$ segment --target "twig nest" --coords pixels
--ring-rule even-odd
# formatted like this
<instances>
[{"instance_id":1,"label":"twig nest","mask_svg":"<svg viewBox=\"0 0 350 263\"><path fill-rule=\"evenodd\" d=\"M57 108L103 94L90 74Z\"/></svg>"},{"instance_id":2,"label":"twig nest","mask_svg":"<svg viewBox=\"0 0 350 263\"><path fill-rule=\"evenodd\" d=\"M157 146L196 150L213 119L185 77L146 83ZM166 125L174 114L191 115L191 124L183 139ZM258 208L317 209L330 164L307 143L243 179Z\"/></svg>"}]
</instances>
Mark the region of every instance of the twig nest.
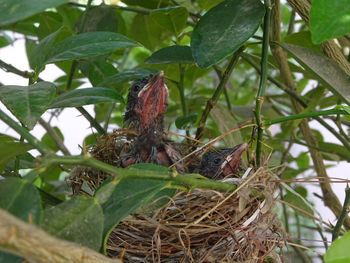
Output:
<instances>
[{"instance_id":1,"label":"twig nest","mask_svg":"<svg viewBox=\"0 0 350 263\"><path fill-rule=\"evenodd\" d=\"M278 218L272 211L274 204L273 194L276 187L275 183L271 182L272 174L266 170L258 170L255 174L248 177L234 193L223 194L212 190L195 190L190 193L178 192L165 207L150 214L134 214L124 219L111 234L107 246L109 256L123 258L124 262L263 262L268 257L278 258L273 249L283 244L284 233Z\"/></svg>"},{"instance_id":2,"label":"twig nest","mask_svg":"<svg viewBox=\"0 0 350 263\"><path fill-rule=\"evenodd\" d=\"M120 167L120 161L121 152L127 152L133 139L137 134L134 133L134 131L126 129L120 129L118 130L114 130L113 134L104 135L98 138L96 145L86 150L89 154L98 160L114 166ZM100 170L94 168L83 166L75 166L72 170L66 180L71 188L72 188L73 194L86 195L91 195L104 180L107 179L110 175Z\"/></svg>"}]
</instances>

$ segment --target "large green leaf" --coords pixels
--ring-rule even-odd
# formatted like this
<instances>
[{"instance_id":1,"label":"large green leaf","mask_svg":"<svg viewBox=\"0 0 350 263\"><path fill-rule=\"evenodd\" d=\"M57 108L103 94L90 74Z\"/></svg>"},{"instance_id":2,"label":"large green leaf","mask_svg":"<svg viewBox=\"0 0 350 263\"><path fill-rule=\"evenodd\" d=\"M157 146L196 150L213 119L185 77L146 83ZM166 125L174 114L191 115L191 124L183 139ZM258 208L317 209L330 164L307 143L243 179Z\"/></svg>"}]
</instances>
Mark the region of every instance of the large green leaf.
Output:
<instances>
[{"instance_id":1,"label":"large green leaf","mask_svg":"<svg viewBox=\"0 0 350 263\"><path fill-rule=\"evenodd\" d=\"M316 0L312 2L310 10L310 30L312 34L312 39L314 43L320 43L325 40L338 37L350 32L350 4L349 0L338 0L334 1L324 0Z\"/></svg>"},{"instance_id":2,"label":"large green leaf","mask_svg":"<svg viewBox=\"0 0 350 263\"><path fill-rule=\"evenodd\" d=\"M196 122L198 118L198 114L196 113L193 114L185 116L181 116L179 117L175 120L175 124L178 129L182 129L191 128Z\"/></svg>"},{"instance_id":3,"label":"large green leaf","mask_svg":"<svg viewBox=\"0 0 350 263\"><path fill-rule=\"evenodd\" d=\"M62 29L60 29L50 34L40 41L39 44L34 47L31 53L28 54L28 58L30 66L34 69L37 70L41 69L44 65L47 56L52 47L56 40L59 34Z\"/></svg>"},{"instance_id":4,"label":"large green leaf","mask_svg":"<svg viewBox=\"0 0 350 263\"><path fill-rule=\"evenodd\" d=\"M0 86L0 99L2 103L6 106L17 119L29 129L33 128L40 117L45 111L50 103L53 99L56 91L55 85L49 82L41 82L28 86Z\"/></svg>"},{"instance_id":5,"label":"large green leaf","mask_svg":"<svg viewBox=\"0 0 350 263\"><path fill-rule=\"evenodd\" d=\"M4 209L22 220L26 222L33 222L38 225L40 224L42 217L42 210L40 196L36 188L25 180L22 180L18 178L11 177L4 180L0 180L0 208Z\"/></svg>"},{"instance_id":6,"label":"large green leaf","mask_svg":"<svg viewBox=\"0 0 350 263\"><path fill-rule=\"evenodd\" d=\"M0 0L0 26L1 26L15 22L19 20L22 20L30 16L45 10L45 9L55 7L64 3L68 2L68 0L24 0L26 1L20 0Z\"/></svg>"},{"instance_id":7,"label":"large green leaf","mask_svg":"<svg viewBox=\"0 0 350 263\"><path fill-rule=\"evenodd\" d=\"M194 28L191 38L191 45L194 58L199 66L203 68L209 67L235 52L247 40L254 34L260 24L265 11L263 4L259 1L255 0L248 0L244 1L238 0L226 0L209 10L199 21Z\"/></svg>"},{"instance_id":8,"label":"large green leaf","mask_svg":"<svg viewBox=\"0 0 350 263\"><path fill-rule=\"evenodd\" d=\"M95 88L88 88L78 89L64 93L60 95L54 99L49 107L51 108L72 107L79 107L85 105L91 104L95 104L109 102L123 102L123 99L121 95L113 90L106 88L93 87Z\"/></svg>"},{"instance_id":9,"label":"large green leaf","mask_svg":"<svg viewBox=\"0 0 350 263\"><path fill-rule=\"evenodd\" d=\"M132 38L144 45L147 49L154 50L156 46L160 44L160 40L163 29L149 16L143 15L144 14L139 14L134 17L131 27L131 31L130 34Z\"/></svg>"},{"instance_id":10,"label":"large green leaf","mask_svg":"<svg viewBox=\"0 0 350 263\"><path fill-rule=\"evenodd\" d=\"M177 37L183 28L185 27L188 16L188 12L186 8L184 7L176 6L174 7L162 8L160 9L152 10L150 14L151 18L162 27L167 29L170 31L174 32Z\"/></svg>"},{"instance_id":11,"label":"large green leaf","mask_svg":"<svg viewBox=\"0 0 350 263\"><path fill-rule=\"evenodd\" d=\"M117 33L107 32L88 32L72 36L58 43L51 48L51 50L46 59L46 64L53 63L60 61L79 59L96 56L109 53L122 48L138 46L138 43L122 35Z\"/></svg>"},{"instance_id":12,"label":"large green leaf","mask_svg":"<svg viewBox=\"0 0 350 263\"><path fill-rule=\"evenodd\" d=\"M325 263L349 263L350 261L350 255L349 251L350 243L350 231L348 231L340 238L334 241L330 247L328 249L325 254L324 259Z\"/></svg>"},{"instance_id":13,"label":"large green leaf","mask_svg":"<svg viewBox=\"0 0 350 263\"><path fill-rule=\"evenodd\" d=\"M150 64L159 64L178 63L195 63L195 62L192 55L192 51L190 47L188 46L183 46L173 45L175 46L171 46L163 48L153 53L150 57L146 59L145 63Z\"/></svg>"},{"instance_id":14,"label":"large green leaf","mask_svg":"<svg viewBox=\"0 0 350 263\"><path fill-rule=\"evenodd\" d=\"M290 44L282 43L278 44L289 53L303 66L319 80L329 89L334 93L346 103L350 106L350 76L345 73L341 68L330 59L326 57L308 49L298 46Z\"/></svg>"},{"instance_id":15,"label":"large green leaf","mask_svg":"<svg viewBox=\"0 0 350 263\"><path fill-rule=\"evenodd\" d=\"M84 245L95 250L99 250L101 245L103 226L103 215L102 208L94 198L89 198L81 196L77 196L69 200L49 209L45 210L42 227L45 231L58 237Z\"/></svg>"},{"instance_id":16,"label":"large green leaf","mask_svg":"<svg viewBox=\"0 0 350 263\"><path fill-rule=\"evenodd\" d=\"M0 161L0 172L2 171L10 160L16 156L25 152L33 148L30 144L18 142L1 142L0 140L0 150L1 154Z\"/></svg>"},{"instance_id":17,"label":"large green leaf","mask_svg":"<svg viewBox=\"0 0 350 263\"><path fill-rule=\"evenodd\" d=\"M105 218L104 225L104 235L105 241L105 245L109 234L122 219L129 215L137 209L143 206L153 200L152 198L159 194L159 192L165 189L171 185L171 182L158 180L140 179L133 179L124 179L120 180L114 179L100 187L96 192L96 197L102 205ZM164 169L164 167L160 167L159 169Z\"/></svg>"}]
</instances>

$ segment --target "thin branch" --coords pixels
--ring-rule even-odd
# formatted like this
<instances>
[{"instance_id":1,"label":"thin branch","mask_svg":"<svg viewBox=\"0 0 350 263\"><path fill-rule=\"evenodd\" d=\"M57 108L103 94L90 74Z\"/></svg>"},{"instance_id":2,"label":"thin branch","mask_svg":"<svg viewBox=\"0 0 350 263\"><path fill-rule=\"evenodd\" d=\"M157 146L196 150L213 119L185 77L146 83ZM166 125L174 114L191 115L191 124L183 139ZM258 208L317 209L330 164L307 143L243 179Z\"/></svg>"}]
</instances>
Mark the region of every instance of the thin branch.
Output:
<instances>
[{"instance_id":1,"label":"thin branch","mask_svg":"<svg viewBox=\"0 0 350 263\"><path fill-rule=\"evenodd\" d=\"M197 174L176 174L178 173L173 171L165 172L151 171L128 169L119 168L105 163L88 156L56 156L49 156L41 160L41 167L47 167L54 166L59 164L76 165L81 165L86 166L93 167L105 172L113 175L119 179L127 178L146 179L153 179L169 181L173 181L190 186L190 187L212 189L220 191L233 191L237 188L236 185L232 184L215 181L209 179L205 179Z\"/></svg>"},{"instance_id":2,"label":"thin branch","mask_svg":"<svg viewBox=\"0 0 350 263\"><path fill-rule=\"evenodd\" d=\"M348 185L345 191L346 194L342 210L337 222L333 230L332 235L332 241L336 240L338 238L341 227L343 225L345 218L349 211L350 203L350 189Z\"/></svg>"},{"instance_id":3,"label":"thin branch","mask_svg":"<svg viewBox=\"0 0 350 263\"><path fill-rule=\"evenodd\" d=\"M316 111L308 112L304 113L286 116L270 120L262 121L263 125L268 126L279 123L292 120L302 119L309 118L317 116L331 115L336 114L350 115L349 113L343 110L331 109L332 110Z\"/></svg>"},{"instance_id":4,"label":"thin branch","mask_svg":"<svg viewBox=\"0 0 350 263\"><path fill-rule=\"evenodd\" d=\"M262 143L263 128L261 121L261 112L262 106L264 99L264 95L266 86L267 76L267 62L269 43L270 18L271 12L271 4L270 0L265 0L264 3L265 7L265 11L263 31L262 57L261 60L261 71L259 87L256 99L255 115L257 127L257 133L256 156L256 164L259 168L261 165Z\"/></svg>"},{"instance_id":5,"label":"thin branch","mask_svg":"<svg viewBox=\"0 0 350 263\"><path fill-rule=\"evenodd\" d=\"M58 263L72 262L81 263L122 263L122 261L118 259L111 259L91 249L78 244L59 239L48 234L33 224L26 223L2 209L0 209L0 250L17 255L24 258L30 262L47 263L45 262Z\"/></svg>"},{"instance_id":6,"label":"thin branch","mask_svg":"<svg viewBox=\"0 0 350 263\"><path fill-rule=\"evenodd\" d=\"M288 35L292 33L293 33L294 27L295 18L296 14L295 10L293 9L291 13L291 14L288 27L287 33Z\"/></svg>"},{"instance_id":7,"label":"thin branch","mask_svg":"<svg viewBox=\"0 0 350 263\"><path fill-rule=\"evenodd\" d=\"M232 107L229 96L227 90L227 86L225 85L223 90L226 102L228 108L232 115ZM219 79L220 81L222 77L222 73L218 66L214 65L213 66L213 67Z\"/></svg>"},{"instance_id":8,"label":"thin branch","mask_svg":"<svg viewBox=\"0 0 350 263\"><path fill-rule=\"evenodd\" d=\"M231 59L228 64L222 77L220 82L213 95L212 98L208 99L206 106L206 107L203 112L200 120L198 126L196 133L196 138L197 140L201 138L207 118L212 108L214 107L218 100L230 76L233 70L233 69L237 62L240 54L241 54L244 49L244 45L238 50L236 51Z\"/></svg>"},{"instance_id":9,"label":"thin branch","mask_svg":"<svg viewBox=\"0 0 350 263\"><path fill-rule=\"evenodd\" d=\"M180 78L179 82L177 82L177 86L179 91L181 103L183 114L183 116L187 116L187 110L185 98L184 89L184 77L185 69L183 65L181 64L179 64Z\"/></svg>"},{"instance_id":10,"label":"thin branch","mask_svg":"<svg viewBox=\"0 0 350 263\"><path fill-rule=\"evenodd\" d=\"M69 151L65 146L63 142L55 130L51 127L49 123L45 122L46 121L41 118L39 120L39 124L46 130L48 134L52 139L55 143L58 149L61 150L64 155L71 155Z\"/></svg>"},{"instance_id":11,"label":"thin branch","mask_svg":"<svg viewBox=\"0 0 350 263\"><path fill-rule=\"evenodd\" d=\"M33 72L23 71L20 70L16 68L10 64L7 63L1 60L0 61L0 68L2 69L6 72L14 73L15 74L23 77L24 78L31 78L34 74ZM43 81L42 79L38 78L39 81Z\"/></svg>"}]
</instances>

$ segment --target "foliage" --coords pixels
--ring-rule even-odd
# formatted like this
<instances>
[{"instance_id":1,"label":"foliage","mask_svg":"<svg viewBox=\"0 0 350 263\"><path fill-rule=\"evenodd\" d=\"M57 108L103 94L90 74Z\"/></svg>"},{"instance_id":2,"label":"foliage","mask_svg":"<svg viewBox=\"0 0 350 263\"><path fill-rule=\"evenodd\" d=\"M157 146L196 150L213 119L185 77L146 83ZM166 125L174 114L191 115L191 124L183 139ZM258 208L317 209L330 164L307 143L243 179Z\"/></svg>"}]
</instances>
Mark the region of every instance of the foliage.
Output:
<instances>
[{"instance_id":1,"label":"foliage","mask_svg":"<svg viewBox=\"0 0 350 263\"><path fill-rule=\"evenodd\" d=\"M289 188L281 191L281 198L293 207L284 207L285 223L293 222L289 229L294 237L293 229L301 230L300 218L314 229L318 228L317 213L313 213L310 193L293 179L305 177L305 173L319 176L314 157L308 152L316 149L321 154L318 161L349 161L350 151L349 127L350 83L349 72L337 61L323 52L321 41L341 36L340 44L344 50L349 49L349 5L347 0L337 1L313 0L310 12L310 24L294 18L294 10L287 4L281 5L281 40L269 41L268 30L276 24L269 24L270 10L276 4L269 1L248 0L146 1L123 0L118 4L106 2L99 5L93 1L40 1L0 0L0 48L8 46L20 36L26 38L26 49L30 70L20 71L0 59L0 68L29 79L28 86L9 85L0 87L0 100L13 115L17 121L0 110L0 119L20 135L20 140L0 133L0 175L4 177L0 182L0 207L10 212L25 221L33 222L55 236L82 244L103 253L109 233L123 218L162 196L172 196L177 188L211 188L223 191L234 189L230 184L201 179L196 175L174 175L174 171L153 165L142 165L128 169L115 168L90 158L84 144L81 156L71 157L63 142L64 138L59 127L44 126L41 116L45 113L58 114L66 107L76 107L89 122L97 135L81 138L81 142L111 131L112 127L121 127L127 89L132 81L160 70L164 71L170 94L164 125L175 132L197 138L205 142L237 127L241 129L216 142L216 147L232 147L238 143L249 142L251 152L256 149L259 160L247 160L251 166L267 163L266 159L272 151L268 161L271 166L283 164L287 167L281 175ZM92 196L71 198L66 189L62 192L63 178L74 165L88 165L113 174ZM345 262L344 252L349 245L348 233L330 247L325 256L325 262ZM327 142L317 130L307 136L299 125L310 118L315 119L338 139L337 143ZM262 42L272 50L281 47L288 53L288 63L294 83L291 87L288 83L275 53L262 48ZM51 83L40 78L47 64L54 64L65 73ZM29 133L36 125L42 125L48 132L40 141ZM310 147L295 158L288 152L294 144ZM95 117L90 116L82 107L94 103ZM267 127L278 124L280 129L272 134ZM78 88L87 80L91 88ZM12 256L1 252L0 259ZM264 103L256 99L257 94L264 98ZM35 155L30 149L37 149L41 154ZM257 102L256 111L251 110Z\"/></svg>"}]
</instances>

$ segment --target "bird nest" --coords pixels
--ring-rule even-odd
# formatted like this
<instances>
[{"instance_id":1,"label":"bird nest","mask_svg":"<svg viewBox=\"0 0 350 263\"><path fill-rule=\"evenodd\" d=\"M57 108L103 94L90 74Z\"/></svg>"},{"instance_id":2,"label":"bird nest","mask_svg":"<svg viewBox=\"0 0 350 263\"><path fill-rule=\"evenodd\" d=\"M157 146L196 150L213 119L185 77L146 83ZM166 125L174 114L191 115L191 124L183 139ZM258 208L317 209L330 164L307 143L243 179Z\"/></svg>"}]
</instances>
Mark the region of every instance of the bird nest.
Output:
<instances>
[{"instance_id":1,"label":"bird nest","mask_svg":"<svg viewBox=\"0 0 350 263\"><path fill-rule=\"evenodd\" d=\"M150 213L146 212L139 212L125 218L111 233L108 241L107 250L108 256L122 258L124 262L267 262L269 258L274 258L276 263L280 261L276 249L284 245L285 235L281 223L273 212L275 202L274 193L277 186L276 177L271 171L265 168L261 168L254 172L246 172L245 179L233 179L238 186L236 191L228 193L202 189L189 192L179 191L171 198L166 206ZM118 131L100 138L97 145L89 150L90 154L100 160L115 166L119 166L120 152L125 149L130 141L130 134L126 131ZM75 167L68 178L73 191L77 194L91 194L109 175L96 169L87 167Z\"/></svg>"},{"instance_id":2,"label":"bird nest","mask_svg":"<svg viewBox=\"0 0 350 263\"><path fill-rule=\"evenodd\" d=\"M97 139L97 144L92 147L88 149L89 154L98 160L114 166L120 167L120 158L121 152L127 152L133 138L138 135L132 130L124 129L117 129L119 130L114 130L112 134L104 135ZM86 195L92 195L92 194L102 182L110 176L109 174L95 168L84 166L75 166L72 170L66 180L71 188L72 188L73 194Z\"/></svg>"},{"instance_id":3,"label":"bird nest","mask_svg":"<svg viewBox=\"0 0 350 263\"><path fill-rule=\"evenodd\" d=\"M265 170L259 170L254 174L233 193L224 194L213 190L195 190L190 193L178 192L165 207L150 214L135 214L126 218L114 229L109 238L107 249L109 256L122 258L126 262L264 262L268 257L278 259L275 249L282 246L284 238L283 230L280 222L272 211L274 204L273 194L276 187L275 183L269 181L272 177L271 173Z\"/></svg>"}]
</instances>

